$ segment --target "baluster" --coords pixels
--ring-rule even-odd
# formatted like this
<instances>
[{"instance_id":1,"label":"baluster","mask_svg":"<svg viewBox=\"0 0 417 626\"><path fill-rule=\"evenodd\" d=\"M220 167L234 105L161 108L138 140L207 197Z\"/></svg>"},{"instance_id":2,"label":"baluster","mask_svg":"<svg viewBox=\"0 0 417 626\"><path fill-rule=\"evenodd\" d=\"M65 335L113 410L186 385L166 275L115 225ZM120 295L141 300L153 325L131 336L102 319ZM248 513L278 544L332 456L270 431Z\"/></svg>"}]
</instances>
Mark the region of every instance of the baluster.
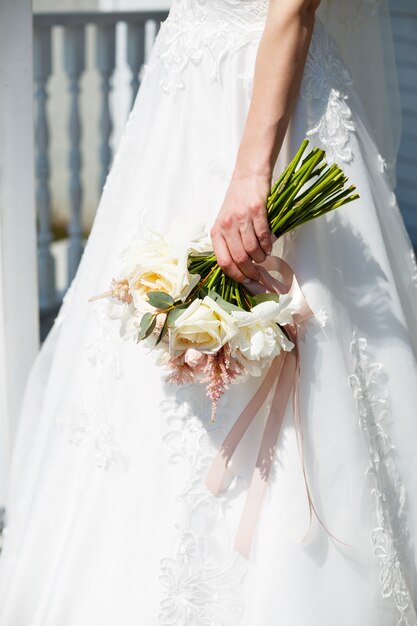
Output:
<instances>
[{"instance_id":1,"label":"baluster","mask_svg":"<svg viewBox=\"0 0 417 626\"><path fill-rule=\"evenodd\" d=\"M147 24L147 39L145 59L148 59L155 42L157 36L161 25L161 22L158 20L149 20Z\"/></svg>"},{"instance_id":2,"label":"baluster","mask_svg":"<svg viewBox=\"0 0 417 626\"><path fill-rule=\"evenodd\" d=\"M155 38L157 37L161 28L162 24L162 21L163 20L159 19L155 21Z\"/></svg>"},{"instance_id":3,"label":"baluster","mask_svg":"<svg viewBox=\"0 0 417 626\"><path fill-rule=\"evenodd\" d=\"M51 28L47 27L36 27L34 34L34 70L35 92L35 137L36 143L35 147L36 153L35 167L36 173L36 199L38 218L38 267L39 295L41 310L47 308L54 303L56 296L55 261L50 248L52 239L51 228L51 216L49 178L50 171L48 151L49 145L49 129L47 113L47 103L48 99L47 86L48 80L51 74Z\"/></svg>"},{"instance_id":4,"label":"baluster","mask_svg":"<svg viewBox=\"0 0 417 626\"><path fill-rule=\"evenodd\" d=\"M101 171L99 193L103 189L110 166L112 155L110 144L110 140L113 127L110 111L110 101L111 84L110 80L115 68L115 49L116 27L115 23L107 24L97 25L96 54L97 67L99 71L101 80L101 107L100 124L101 142L100 149Z\"/></svg>"},{"instance_id":5,"label":"baluster","mask_svg":"<svg viewBox=\"0 0 417 626\"><path fill-rule=\"evenodd\" d=\"M80 84L80 79L85 67L85 37L84 26L79 25L65 27L64 38L64 51L65 69L67 73L69 82L70 105L69 122L69 135L70 143L68 163L70 172L69 189L71 212L69 226L68 267L68 283L74 278L83 250L81 214L82 190L81 176L82 160L80 145L82 128L81 128L79 102Z\"/></svg>"},{"instance_id":6,"label":"baluster","mask_svg":"<svg viewBox=\"0 0 417 626\"><path fill-rule=\"evenodd\" d=\"M132 108L140 85L140 72L145 59L145 23L129 23L127 27L127 62L132 74L131 84L132 98Z\"/></svg>"}]
</instances>

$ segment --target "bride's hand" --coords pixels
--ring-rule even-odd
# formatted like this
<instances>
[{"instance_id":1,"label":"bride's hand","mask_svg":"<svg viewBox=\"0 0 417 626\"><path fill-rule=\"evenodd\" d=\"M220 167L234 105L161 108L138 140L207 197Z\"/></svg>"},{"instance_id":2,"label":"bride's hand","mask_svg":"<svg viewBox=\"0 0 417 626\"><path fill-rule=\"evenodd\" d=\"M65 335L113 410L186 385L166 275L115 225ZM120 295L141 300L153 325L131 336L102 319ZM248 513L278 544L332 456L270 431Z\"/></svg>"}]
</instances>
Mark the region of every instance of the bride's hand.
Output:
<instances>
[{"instance_id":1,"label":"bride's hand","mask_svg":"<svg viewBox=\"0 0 417 626\"><path fill-rule=\"evenodd\" d=\"M211 230L211 236L215 255L220 266L227 275L240 282L248 282L259 279L259 273L254 264L263 262L272 249L271 233L268 225L266 209L266 201L270 188L270 180L267 176L234 173L218 216Z\"/></svg>"}]
</instances>

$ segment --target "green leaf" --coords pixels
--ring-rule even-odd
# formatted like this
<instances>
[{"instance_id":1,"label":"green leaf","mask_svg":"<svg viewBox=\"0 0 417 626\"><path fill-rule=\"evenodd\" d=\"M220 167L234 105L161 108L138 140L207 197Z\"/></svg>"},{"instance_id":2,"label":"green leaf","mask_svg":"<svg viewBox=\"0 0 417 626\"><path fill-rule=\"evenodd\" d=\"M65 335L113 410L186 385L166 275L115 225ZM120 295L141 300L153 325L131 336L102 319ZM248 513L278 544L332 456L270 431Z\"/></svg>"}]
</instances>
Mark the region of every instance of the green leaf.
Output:
<instances>
[{"instance_id":1,"label":"green leaf","mask_svg":"<svg viewBox=\"0 0 417 626\"><path fill-rule=\"evenodd\" d=\"M149 312L144 314L141 320L140 325L140 330L138 336L138 342L143 340L147 338L151 334L155 327L156 323L156 316L152 315L153 314Z\"/></svg>"},{"instance_id":2,"label":"green leaf","mask_svg":"<svg viewBox=\"0 0 417 626\"><path fill-rule=\"evenodd\" d=\"M279 302L280 297L278 294L274 293L262 293L251 297L251 299L255 304L256 305L264 302L269 301Z\"/></svg>"},{"instance_id":3,"label":"green leaf","mask_svg":"<svg viewBox=\"0 0 417 626\"><path fill-rule=\"evenodd\" d=\"M186 307L175 307L177 308L171 310L168 314L166 320L167 328L172 328L174 325L177 319L183 314Z\"/></svg>"},{"instance_id":4,"label":"green leaf","mask_svg":"<svg viewBox=\"0 0 417 626\"><path fill-rule=\"evenodd\" d=\"M208 290L208 296L211 298L228 313L230 314L232 311L237 310L242 310L241 307L234 305L231 303L223 299L217 292L212 290Z\"/></svg>"},{"instance_id":5,"label":"green leaf","mask_svg":"<svg viewBox=\"0 0 417 626\"><path fill-rule=\"evenodd\" d=\"M158 309L164 310L174 305L174 299L167 293L160 291L152 291L147 294L149 303L154 307Z\"/></svg>"}]
</instances>

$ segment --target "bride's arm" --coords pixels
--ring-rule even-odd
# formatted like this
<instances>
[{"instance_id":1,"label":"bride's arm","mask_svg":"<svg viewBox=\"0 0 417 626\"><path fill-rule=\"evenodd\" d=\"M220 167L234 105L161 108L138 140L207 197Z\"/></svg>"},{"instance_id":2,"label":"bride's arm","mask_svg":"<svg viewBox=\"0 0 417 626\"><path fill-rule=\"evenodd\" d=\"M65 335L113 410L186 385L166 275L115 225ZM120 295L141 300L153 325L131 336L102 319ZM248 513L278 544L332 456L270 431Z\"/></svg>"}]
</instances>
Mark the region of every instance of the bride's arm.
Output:
<instances>
[{"instance_id":1,"label":"bride's arm","mask_svg":"<svg viewBox=\"0 0 417 626\"><path fill-rule=\"evenodd\" d=\"M258 273L252 262L262 262L271 251L272 244L266 216L265 202L270 187L273 170L297 97L314 25L315 12L321 0L270 0L265 29L260 43L256 61L252 98L241 143L239 148L234 171L223 205L211 231L215 254L222 269L235 280L258 279Z\"/></svg>"}]
</instances>

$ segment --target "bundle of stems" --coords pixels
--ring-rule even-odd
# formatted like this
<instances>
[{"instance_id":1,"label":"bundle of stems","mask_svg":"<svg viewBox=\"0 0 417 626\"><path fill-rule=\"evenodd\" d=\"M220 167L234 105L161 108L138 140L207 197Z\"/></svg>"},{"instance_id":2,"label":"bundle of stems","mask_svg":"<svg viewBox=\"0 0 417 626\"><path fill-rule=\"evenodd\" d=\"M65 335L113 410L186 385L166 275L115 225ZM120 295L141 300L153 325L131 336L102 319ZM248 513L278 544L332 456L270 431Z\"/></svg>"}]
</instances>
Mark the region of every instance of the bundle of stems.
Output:
<instances>
[{"instance_id":1,"label":"bundle of stems","mask_svg":"<svg viewBox=\"0 0 417 626\"><path fill-rule=\"evenodd\" d=\"M305 223L340 207L359 198L354 185L346 186L348 179L337 164L328 165L325 160L326 155L324 150L315 147L304 157L309 141L304 140L293 159L272 186L266 204L268 220L271 231L277 238ZM244 285L226 276L217 263L215 254L189 255L189 272L202 276L199 286L214 291L229 303L247 309L251 308L251 297Z\"/></svg>"}]
</instances>

